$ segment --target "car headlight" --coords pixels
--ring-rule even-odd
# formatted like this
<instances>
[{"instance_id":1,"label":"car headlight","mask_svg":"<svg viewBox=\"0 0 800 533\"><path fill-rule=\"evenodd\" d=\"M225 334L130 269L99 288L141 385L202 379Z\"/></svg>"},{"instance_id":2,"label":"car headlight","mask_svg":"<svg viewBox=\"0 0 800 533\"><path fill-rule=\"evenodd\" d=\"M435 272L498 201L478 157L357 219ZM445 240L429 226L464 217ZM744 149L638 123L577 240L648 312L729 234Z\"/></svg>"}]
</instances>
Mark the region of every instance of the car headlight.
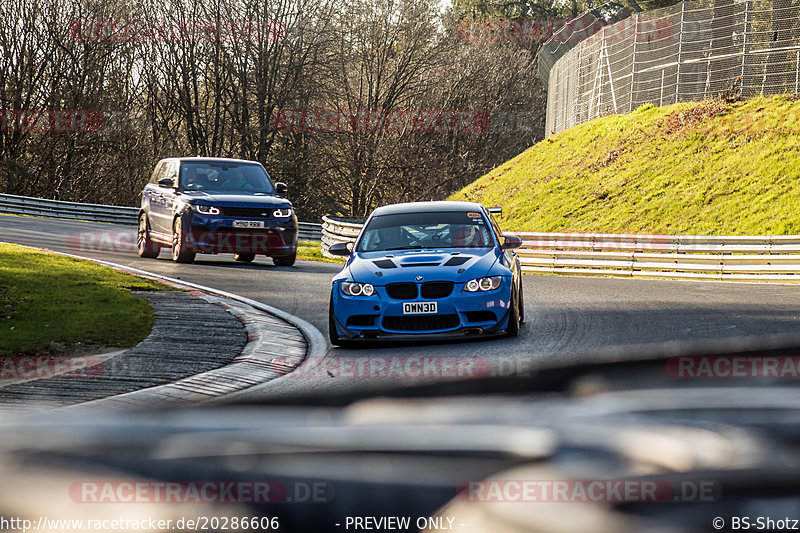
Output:
<instances>
[{"instance_id":1,"label":"car headlight","mask_svg":"<svg viewBox=\"0 0 800 533\"><path fill-rule=\"evenodd\" d=\"M374 287L370 284L365 284L354 282L342 282L341 287L342 292L346 295L351 296L372 296L375 292Z\"/></svg>"},{"instance_id":2,"label":"car headlight","mask_svg":"<svg viewBox=\"0 0 800 533\"><path fill-rule=\"evenodd\" d=\"M287 218L292 216L292 209L290 208L281 208L273 211L273 216L277 218Z\"/></svg>"},{"instance_id":3,"label":"car headlight","mask_svg":"<svg viewBox=\"0 0 800 533\"><path fill-rule=\"evenodd\" d=\"M487 292L499 288L501 284L502 278L501 276L494 276L492 277L487 277L470 280L465 286L464 291L469 292Z\"/></svg>"},{"instance_id":4,"label":"car headlight","mask_svg":"<svg viewBox=\"0 0 800 533\"><path fill-rule=\"evenodd\" d=\"M219 215L220 211L218 207L206 205L192 205L192 209L197 212L202 214L211 215Z\"/></svg>"}]
</instances>

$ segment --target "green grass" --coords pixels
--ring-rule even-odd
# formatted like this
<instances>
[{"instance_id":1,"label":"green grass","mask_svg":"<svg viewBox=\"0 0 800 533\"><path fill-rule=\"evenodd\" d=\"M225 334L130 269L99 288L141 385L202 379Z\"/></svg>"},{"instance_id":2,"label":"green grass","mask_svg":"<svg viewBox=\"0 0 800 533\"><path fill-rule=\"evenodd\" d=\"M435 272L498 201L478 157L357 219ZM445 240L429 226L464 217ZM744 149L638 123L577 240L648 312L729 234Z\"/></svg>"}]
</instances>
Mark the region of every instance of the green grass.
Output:
<instances>
[{"instance_id":1,"label":"green grass","mask_svg":"<svg viewBox=\"0 0 800 533\"><path fill-rule=\"evenodd\" d=\"M342 258L331 259L326 257L321 254L319 241L299 241L298 244L297 259L304 260L328 263L344 263L346 259Z\"/></svg>"},{"instance_id":2,"label":"green grass","mask_svg":"<svg viewBox=\"0 0 800 533\"><path fill-rule=\"evenodd\" d=\"M719 100L657 108L647 105L629 114L603 117L547 138L453 195L449 199L477 201L489 206L502 205L505 213L498 219L504 229L529 231L682 234L800 234L800 100L785 95L731 103Z\"/></svg>"},{"instance_id":3,"label":"green grass","mask_svg":"<svg viewBox=\"0 0 800 533\"><path fill-rule=\"evenodd\" d=\"M70 354L99 347L127 347L136 345L150 333L153 322L153 313L149 304L143 299L131 294L129 290L160 290L166 287L91 262L72 259L19 246L0 243L0 355L47 354Z\"/></svg>"}]
</instances>

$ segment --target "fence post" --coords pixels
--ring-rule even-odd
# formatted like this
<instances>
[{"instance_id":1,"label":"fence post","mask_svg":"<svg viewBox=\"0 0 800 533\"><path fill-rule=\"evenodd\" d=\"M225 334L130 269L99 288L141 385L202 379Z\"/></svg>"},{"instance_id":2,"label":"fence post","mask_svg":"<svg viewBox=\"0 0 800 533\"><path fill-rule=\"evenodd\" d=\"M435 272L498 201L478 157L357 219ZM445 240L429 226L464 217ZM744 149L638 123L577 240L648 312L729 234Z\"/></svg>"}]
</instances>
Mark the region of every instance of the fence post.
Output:
<instances>
[{"instance_id":1,"label":"fence post","mask_svg":"<svg viewBox=\"0 0 800 533\"><path fill-rule=\"evenodd\" d=\"M679 42L677 62L676 82L675 97L675 103L678 103L679 99L680 80L680 76L682 57L683 35L684 31L685 13L685 7L686 3L684 0L681 4L681 16L679 32Z\"/></svg>"},{"instance_id":2,"label":"fence post","mask_svg":"<svg viewBox=\"0 0 800 533\"><path fill-rule=\"evenodd\" d=\"M603 38L603 55L605 59L607 69L609 78L609 83L612 99L612 103L614 110L614 114L618 113L618 109L616 96L614 86L614 82L613 75L612 71L610 67L610 61L606 43L605 27L604 29Z\"/></svg>"},{"instance_id":3,"label":"fence post","mask_svg":"<svg viewBox=\"0 0 800 533\"><path fill-rule=\"evenodd\" d=\"M606 27L604 26L602 31L601 50L599 58L600 80L600 85L598 89L598 98L597 117L601 116L602 112L602 97L604 92L603 87L603 79L604 75L603 70L603 61L606 50Z\"/></svg>"},{"instance_id":4,"label":"fence post","mask_svg":"<svg viewBox=\"0 0 800 533\"><path fill-rule=\"evenodd\" d=\"M750 8L749 10L750 0L745 1L745 15L743 32L742 43L742 59L740 81L741 94L744 96L744 86L746 67L746 59L748 51L749 20Z\"/></svg>"},{"instance_id":5,"label":"fence post","mask_svg":"<svg viewBox=\"0 0 800 533\"><path fill-rule=\"evenodd\" d=\"M583 96L584 92L582 73L582 65L583 41L577 45L578 49L578 56L576 69L577 73L577 89L576 94L577 96L572 106L572 111L571 115L576 125L581 123L580 120Z\"/></svg>"},{"instance_id":6,"label":"fence post","mask_svg":"<svg viewBox=\"0 0 800 533\"><path fill-rule=\"evenodd\" d=\"M598 55L597 72L596 71L595 81L597 89L597 99L596 116L599 117L601 113L603 90L603 55L605 51L605 27L603 27L601 37L602 37L600 49L600 54Z\"/></svg>"},{"instance_id":7,"label":"fence post","mask_svg":"<svg viewBox=\"0 0 800 533\"><path fill-rule=\"evenodd\" d=\"M660 100L659 107L663 107L664 89L664 85L665 71L663 67L661 70L661 79L660 96Z\"/></svg>"},{"instance_id":8,"label":"fence post","mask_svg":"<svg viewBox=\"0 0 800 533\"><path fill-rule=\"evenodd\" d=\"M797 52L796 71L795 90L795 94L798 94L800 87L800 51Z\"/></svg>"},{"instance_id":9,"label":"fence post","mask_svg":"<svg viewBox=\"0 0 800 533\"><path fill-rule=\"evenodd\" d=\"M636 65L637 43L638 32L639 18L639 12L635 13L634 32L634 37L632 57L631 61L632 65L631 70L631 77L630 100L630 111L633 111L634 106L635 84Z\"/></svg>"}]
</instances>

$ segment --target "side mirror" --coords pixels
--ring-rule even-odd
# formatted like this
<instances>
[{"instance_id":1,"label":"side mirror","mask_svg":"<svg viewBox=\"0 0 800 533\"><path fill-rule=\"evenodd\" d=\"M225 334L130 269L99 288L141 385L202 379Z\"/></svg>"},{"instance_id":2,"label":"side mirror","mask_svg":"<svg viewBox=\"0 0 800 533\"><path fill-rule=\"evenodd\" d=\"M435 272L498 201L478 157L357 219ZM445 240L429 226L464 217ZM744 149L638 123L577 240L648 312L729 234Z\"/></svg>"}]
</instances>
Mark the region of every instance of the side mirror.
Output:
<instances>
[{"instance_id":1,"label":"side mirror","mask_svg":"<svg viewBox=\"0 0 800 533\"><path fill-rule=\"evenodd\" d=\"M170 178L164 177L166 178L161 178L158 180L158 184L160 187L169 188L174 188L175 186L174 181Z\"/></svg>"},{"instance_id":2,"label":"side mirror","mask_svg":"<svg viewBox=\"0 0 800 533\"><path fill-rule=\"evenodd\" d=\"M287 187L286 183L280 182L276 182L275 187L277 193L280 194L285 194L288 189L288 185Z\"/></svg>"},{"instance_id":3,"label":"side mirror","mask_svg":"<svg viewBox=\"0 0 800 533\"><path fill-rule=\"evenodd\" d=\"M514 249L518 248L522 246L523 242L521 238L515 235L504 235L504 240L502 246L502 250Z\"/></svg>"},{"instance_id":4,"label":"side mirror","mask_svg":"<svg viewBox=\"0 0 800 533\"><path fill-rule=\"evenodd\" d=\"M336 243L332 245L329 249L329 254L336 256L348 256L351 254L353 247L353 242L347 242L345 243Z\"/></svg>"}]
</instances>

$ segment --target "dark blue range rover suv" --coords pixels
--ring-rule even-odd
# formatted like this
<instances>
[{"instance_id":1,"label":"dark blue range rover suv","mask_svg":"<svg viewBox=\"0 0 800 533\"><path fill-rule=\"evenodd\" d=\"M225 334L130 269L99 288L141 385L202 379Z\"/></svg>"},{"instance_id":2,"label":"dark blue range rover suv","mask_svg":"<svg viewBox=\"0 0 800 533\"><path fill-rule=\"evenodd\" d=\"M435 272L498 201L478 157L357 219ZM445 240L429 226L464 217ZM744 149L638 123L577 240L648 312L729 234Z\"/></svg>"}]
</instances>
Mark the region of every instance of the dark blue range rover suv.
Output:
<instances>
[{"instance_id":1,"label":"dark blue range rover suv","mask_svg":"<svg viewBox=\"0 0 800 533\"><path fill-rule=\"evenodd\" d=\"M197 253L233 253L236 261L251 262L258 253L271 257L276 265L289 266L295 263L297 244L297 220L290 202L279 195L286 193L286 185L279 182L274 185L261 163L252 161L217 158L168 158L159 162L143 192L139 215L137 243L139 256L153 258L158 256L161 246L171 247L173 261L184 263L192 262Z\"/></svg>"}]
</instances>

